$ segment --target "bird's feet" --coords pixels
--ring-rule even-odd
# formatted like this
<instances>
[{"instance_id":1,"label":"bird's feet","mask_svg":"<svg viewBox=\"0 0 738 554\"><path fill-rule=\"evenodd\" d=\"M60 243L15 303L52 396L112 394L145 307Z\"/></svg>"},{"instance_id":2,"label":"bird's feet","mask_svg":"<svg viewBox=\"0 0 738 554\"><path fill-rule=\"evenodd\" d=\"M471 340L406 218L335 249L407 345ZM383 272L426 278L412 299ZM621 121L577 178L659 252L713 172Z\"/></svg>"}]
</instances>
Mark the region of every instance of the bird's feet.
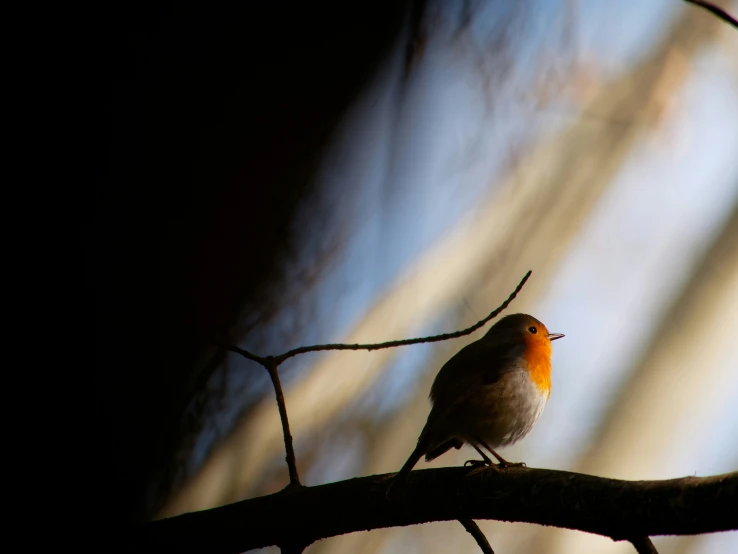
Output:
<instances>
[{"instance_id":1,"label":"bird's feet","mask_svg":"<svg viewBox=\"0 0 738 554\"><path fill-rule=\"evenodd\" d=\"M471 459L473 460L468 460L464 463L464 467L469 466L472 468L467 474L469 476L474 475L478 473L482 473L489 469L496 471L498 466L489 460L485 460Z\"/></svg>"}]
</instances>

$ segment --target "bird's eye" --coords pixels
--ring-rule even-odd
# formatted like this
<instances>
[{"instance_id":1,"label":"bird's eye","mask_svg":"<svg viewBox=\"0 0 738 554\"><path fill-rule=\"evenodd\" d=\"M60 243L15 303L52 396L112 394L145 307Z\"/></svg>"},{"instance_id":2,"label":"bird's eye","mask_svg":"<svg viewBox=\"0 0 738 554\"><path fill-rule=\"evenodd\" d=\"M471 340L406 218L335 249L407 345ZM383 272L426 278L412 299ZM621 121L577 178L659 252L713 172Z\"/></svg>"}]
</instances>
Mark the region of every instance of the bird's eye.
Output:
<instances>
[{"instance_id":1,"label":"bird's eye","mask_svg":"<svg viewBox=\"0 0 738 554\"><path fill-rule=\"evenodd\" d=\"M534 326L532 326L528 328L528 331L533 334L536 334L537 332L537 328Z\"/></svg>"}]
</instances>

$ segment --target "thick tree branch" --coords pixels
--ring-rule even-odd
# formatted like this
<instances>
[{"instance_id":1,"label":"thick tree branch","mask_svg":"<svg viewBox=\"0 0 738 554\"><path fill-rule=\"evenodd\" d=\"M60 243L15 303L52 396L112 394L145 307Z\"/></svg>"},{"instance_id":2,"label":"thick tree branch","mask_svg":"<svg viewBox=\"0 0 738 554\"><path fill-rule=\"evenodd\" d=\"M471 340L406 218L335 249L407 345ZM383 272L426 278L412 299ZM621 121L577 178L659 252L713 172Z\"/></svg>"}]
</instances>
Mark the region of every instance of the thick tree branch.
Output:
<instances>
[{"instance_id":1,"label":"thick tree branch","mask_svg":"<svg viewBox=\"0 0 738 554\"><path fill-rule=\"evenodd\" d=\"M584 531L622 540L666 534L684 535L738 529L738 472L710 477L690 477L660 481L623 481L561 471L524 468L511 468L501 471L490 468L474 469L460 467L413 471L400 495L386 499L385 492L394 474L365 477L314 487L305 487L150 523L137 531L126 546L128 552L161 552L229 554L282 543L287 540L304 544L325 538L358 531L439 521L470 519L488 519L534 523Z\"/></svg>"},{"instance_id":2,"label":"thick tree branch","mask_svg":"<svg viewBox=\"0 0 738 554\"><path fill-rule=\"evenodd\" d=\"M732 16L727 12L719 7L710 2L705 1L701 0L684 0L687 2L701 7L709 11L715 15L720 19L726 22L734 27L738 29L738 20Z\"/></svg>"}]
</instances>

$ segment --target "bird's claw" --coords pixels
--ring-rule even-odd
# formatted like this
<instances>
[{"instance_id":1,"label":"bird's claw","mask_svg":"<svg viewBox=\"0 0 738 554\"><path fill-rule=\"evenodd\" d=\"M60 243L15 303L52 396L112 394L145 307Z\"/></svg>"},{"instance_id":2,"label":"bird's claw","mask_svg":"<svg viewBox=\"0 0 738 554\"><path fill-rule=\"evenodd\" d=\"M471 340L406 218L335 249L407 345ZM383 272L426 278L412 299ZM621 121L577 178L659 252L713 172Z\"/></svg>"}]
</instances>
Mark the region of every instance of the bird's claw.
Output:
<instances>
[{"instance_id":1,"label":"bird's claw","mask_svg":"<svg viewBox=\"0 0 738 554\"><path fill-rule=\"evenodd\" d=\"M468 465L474 468L487 467L491 467L491 465L488 461L484 460L470 459L471 460L467 460L464 464L464 468Z\"/></svg>"}]
</instances>

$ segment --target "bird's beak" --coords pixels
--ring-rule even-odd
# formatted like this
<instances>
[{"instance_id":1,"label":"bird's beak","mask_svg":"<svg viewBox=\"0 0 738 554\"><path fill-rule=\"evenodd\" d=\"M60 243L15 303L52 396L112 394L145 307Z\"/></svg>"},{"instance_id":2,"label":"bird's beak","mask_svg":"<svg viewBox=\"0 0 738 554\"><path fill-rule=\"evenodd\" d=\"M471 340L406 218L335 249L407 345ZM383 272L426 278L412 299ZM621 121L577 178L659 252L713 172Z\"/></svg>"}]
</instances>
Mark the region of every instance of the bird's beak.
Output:
<instances>
[{"instance_id":1,"label":"bird's beak","mask_svg":"<svg viewBox=\"0 0 738 554\"><path fill-rule=\"evenodd\" d=\"M559 333L551 333L547 335L547 338L551 341L559 339L564 337L566 335Z\"/></svg>"}]
</instances>

